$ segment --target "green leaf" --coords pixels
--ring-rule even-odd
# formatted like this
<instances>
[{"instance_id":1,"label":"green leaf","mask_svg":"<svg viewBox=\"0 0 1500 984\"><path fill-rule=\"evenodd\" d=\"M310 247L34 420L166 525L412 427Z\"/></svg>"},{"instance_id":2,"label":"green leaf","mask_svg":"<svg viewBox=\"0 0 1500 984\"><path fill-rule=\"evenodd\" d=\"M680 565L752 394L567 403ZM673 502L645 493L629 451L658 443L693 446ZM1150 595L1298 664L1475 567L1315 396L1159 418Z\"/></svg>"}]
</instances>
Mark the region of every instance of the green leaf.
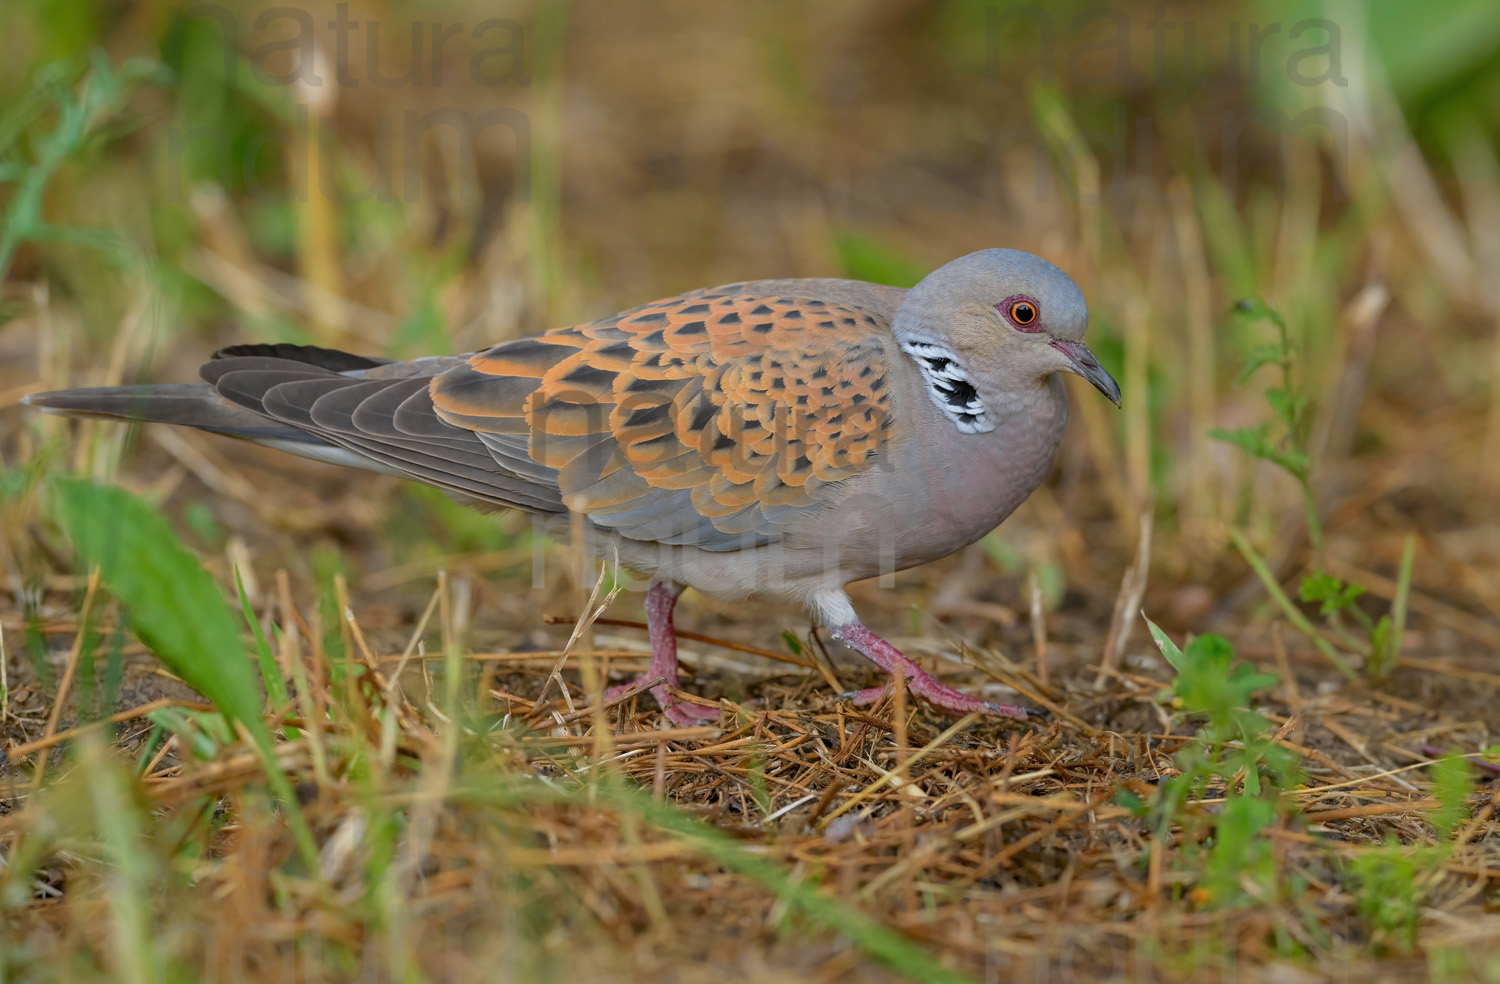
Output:
<instances>
[{"instance_id":1,"label":"green leaf","mask_svg":"<svg viewBox=\"0 0 1500 984\"><path fill-rule=\"evenodd\" d=\"M223 745L233 741L233 735L223 717L218 714L197 712L189 713L178 708L161 708L151 712L147 716L153 723L177 735L181 747L202 761L211 761Z\"/></svg>"},{"instance_id":2,"label":"green leaf","mask_svg":"<svg viewBox=\"0 0 1500 984\"><path fill-rule=\"evenodd\" d=\"M1210 720L1210 732L1218 739L1257 736L1265 730L1265 721L1257 716L1246 718L1252 695L1277 684L1275 675L1258 672L1247 663L1234 664L1234 649L1227 639L1214 633L1196 637L1183 649L1179 649L1161 629L1147 618L1149 629L1163 655L1178 672L1171 689L1187 712L1207 715Z\"/></svg>"},{"instance_id":3,"label":"green leaf","mask_svg":"<svg viewBox=\"0 0 1500 984\"><path fill-rule=\"evenodd\" d=\"M1321 570L1305 575L1299 586L1298 596L1302 602L1320 604L1320 614L1325 617L1347 609L1366 593L1364 588L1356 584L1345 583L1340 579Z\"/></svg>"},{"instance_id":4,"label":"green leaf","mask_svg":"<svg viewBox=\"0 0 1500 984\"><path fill-rule=\"evenodd\" d=\"M1143 615L1151 635L1162 654L1173 667L1180 672L1184 669L1185 663L1184 654L1163 630L1161 630L1150 618Z\"/></svg>"},{"instance_id":5,"label":"green leaf","mask_svg":"<svg viewBox=\"0 0 1500 984\"><path fill-rule=\"evenodd\" d=\"M1213 902L1221 905L1233 902L1245 894L1242 885L1247 880L1262 886L1274 885L1275 878L1275 862L1271 842L1261 834L1276 821L1275 805L1267 799L1250 796L1234 796L1227 801L1215 829L1205 874L1205 885Z\"/></svg>"},{"instance_id":6,"label":"green leaf","mask_svg":"<svg viewBox=\"0 0 1500 984\"><path fill-rule=\"evenodd\" d=\"M1232 444L1251 456L1260 459L1271 460L1276 453L1269 437L1269 425L1264 424L1254 427L1245 427L1232 430L1217 428L1210 430L1209 434L1213 439Z\"/></svg>"},{"instance_id":7,"label":"green leaf","mask_svg":"<svg viewBox=\"0 0 1500 984\"><path fill-rule=\"evenodd\" d=\"M1242 386L1260 369L1267 365L1278 364L1282 361L1283 353L1278 343L1260 343L1253 346L1247 354L1245 363L1236 379L1236 386Z\"/></svg>"},{"instance_id":8,"label":"green leaf","mask_svg":"<svg viewBox=\"0 0 1500 984\"><path fill-rule=\"evenodd\" d=\"M1305 484L1307 481L1310 469L1310 460L1305 452L1292 448L1274 448L1266 458L1279 466Z\"/></svg>"},{"instance_id":9,"label":"green leaf","mask_svg":"<svg viewBox=\"0 0 1500 984\"><path fill-rule=\"evenodd\" d=\"M210 701L228 722L245 727L262 761L269 782L279 798L304 862L312 870L317 870L317 849L288 780L277 761L269 729L261 716L262 696L239 638L237 626L215 583L183 546L163 517L142 499L122 489L61 476L54 480L54 515L89 568L98 567L103 585L123 603L130 630L173 672Z\"/></svg>"},{"instance_id":10,"label":"green leaf","mask_svg":"<svg viewBox=\"0 0 1500 984\"><path fill-rule=\"evenodd\" d=\"M1301 396L1289 390L1279 387L1273 387L1266 390L1265 397L1275 414L1289 430L1294 428L1300 416L1304 402Z\"/></svg>"},{"instance_id":11,"label":"green leaf","mask_svg":"<svg viewBox=\"0 0 1500 984\"><path fill-rule=\"evenodd\" d=\"M1280 329L1284 331L1286 327L1285 321L1277 310L1262 299L1257 297L1250 297L1237 300L1234 306L1234 313L1239 317L1248 321L1269 320Z\"/></svg>"},{"instance_id":12,"label":"green leaf","mask_svg":"<svg viewBox=\"0 0 1500 984\"><path fill-rule=\"evenodd\" d=\"M1123 786L1116 789L1112 799L1115 804L1130 811L1136 817L1144 817L1148 809L1145 803L1131 790Z\"/></svg>"},{"instance_id":13,"label":"green leaf","mask_svg":"<svg viewBox=\"0 0 1500 984\"><path fill-rule=\"evenodd\" d=\"M126 616L133 632L175 674L208 699L228 719L249 725L261 723L261 693L240 642L237 628L217 587L192 554L182 547L167 522L144 501L122 489L61 477L56 482L56 517L89 567L99 567L104 585L126 605Z\"/></svg>"}]
</instances>

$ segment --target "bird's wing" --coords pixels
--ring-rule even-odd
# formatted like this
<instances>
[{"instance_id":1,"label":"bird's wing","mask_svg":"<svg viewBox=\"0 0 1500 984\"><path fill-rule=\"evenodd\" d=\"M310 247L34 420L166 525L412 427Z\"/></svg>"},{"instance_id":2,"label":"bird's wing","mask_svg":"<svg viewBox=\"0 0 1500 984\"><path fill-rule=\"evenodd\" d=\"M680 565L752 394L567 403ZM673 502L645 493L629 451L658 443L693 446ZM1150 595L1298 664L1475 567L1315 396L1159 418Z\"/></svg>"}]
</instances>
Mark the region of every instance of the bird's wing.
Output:
<instances>
[{"instance_id":1,"label":"bird's wing","mask_svg":"<svg viewBox=\"0 0 1500 984\"><path fill-rule=\"evenodd\" d=\"M477 435L503 469L549 484L569 507L630 539L725 550L774 541L792 514L820 505L830 487L871 466L890 436L893 420L888 374L895 349L889 327L903 291L846 281L766 281L711 288L657 301L606 319L496 345L430 380L431 406L443 423Z\"/></svg>"},{"instance_id":2,"label":"bird's wing","mask_svg":"<svg viewBox=\"0 0 1500 984\"><path fill-rule=\"evenodd\" d=\"M243 427L228 431L313 457L391 472L440 488L460 500L554 514L565 511L550 470L535 475L501 465L473 431L445 423L434 412L428 384L434 375L464 363L464 357L439 357L402 363L370 359L329 350L283 345L247 345L222 350L199 370L208 387L200 402L220 400L253 418L268 420L291 432L291 442L309 439L342 451L338 456L293 447L282 430L262 435Z\"/></svg>"}]
</instances>

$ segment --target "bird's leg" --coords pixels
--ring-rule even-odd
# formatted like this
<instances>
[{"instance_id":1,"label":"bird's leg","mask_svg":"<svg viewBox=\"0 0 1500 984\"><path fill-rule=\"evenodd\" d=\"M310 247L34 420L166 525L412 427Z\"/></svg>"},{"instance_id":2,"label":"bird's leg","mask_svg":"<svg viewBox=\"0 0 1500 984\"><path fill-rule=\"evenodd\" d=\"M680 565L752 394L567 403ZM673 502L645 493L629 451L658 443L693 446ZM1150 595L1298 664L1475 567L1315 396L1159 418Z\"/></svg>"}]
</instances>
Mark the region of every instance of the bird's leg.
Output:
<instances>
[{"instance_id":1,"label":"bird's leg","mask_svg":"<svg viewBox=\"0 0 1500 984\"><path fill-rule=\"evenodd\" d=\"M833 628L830 635L848 645L891 674L899 673L908 680L911 692L937 706L956 713L985 712L1023 720L1029 716L1025 709L1001 704L969 696L939 682L884 639L856 620ZM850 696L856 704L874 703L885 692L886 686L853 692Z\"/></svg>"},{"instance_id":2,"label":"bird's leg","mask_svg":"<svg viewBox=\"0 0 1500 984\"><path fill-rule=\"evenodd\" d=\"M610 699L648 680L665 677L665 683L652 687L651 692L669 720L682 727L719 719L719 709L683 701L671 694L667 688L680 689L673 611L682 588L665 581L653 580L649 587L645 604L649 637L652 648L652 657L645 677L606 691L605 698Z\"/></svg>"}]
</instances>

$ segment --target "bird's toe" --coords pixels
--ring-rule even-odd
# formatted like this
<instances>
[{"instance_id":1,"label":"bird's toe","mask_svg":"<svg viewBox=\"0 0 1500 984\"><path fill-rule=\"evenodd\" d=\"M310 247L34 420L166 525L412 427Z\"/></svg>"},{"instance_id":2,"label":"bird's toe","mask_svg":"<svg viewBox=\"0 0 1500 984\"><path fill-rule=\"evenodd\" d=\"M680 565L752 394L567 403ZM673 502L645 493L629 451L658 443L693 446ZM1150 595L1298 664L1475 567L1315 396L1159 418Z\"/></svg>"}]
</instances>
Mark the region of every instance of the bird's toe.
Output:
<instances>
[{"instance_id":1,"label":"bird's toe","mask_svg":"<svg viewBox=\"0 0 1500 984\"><path fill-rule=\"evenodd\" d=\"M672 699L664 708L663 712L669 721L680 727L690 727L717 722L720 716L719 708Z\"/></svg>"}]
</instances>

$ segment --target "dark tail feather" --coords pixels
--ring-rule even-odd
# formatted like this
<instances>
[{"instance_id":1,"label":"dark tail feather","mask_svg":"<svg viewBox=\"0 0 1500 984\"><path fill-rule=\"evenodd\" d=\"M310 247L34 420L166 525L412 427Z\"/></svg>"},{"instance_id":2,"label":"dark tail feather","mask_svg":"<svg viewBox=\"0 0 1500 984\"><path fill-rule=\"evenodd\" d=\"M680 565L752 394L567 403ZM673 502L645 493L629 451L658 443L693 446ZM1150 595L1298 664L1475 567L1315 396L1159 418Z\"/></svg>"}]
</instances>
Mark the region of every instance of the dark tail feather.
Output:
<instances>
[{"instance_id":1,"label":"dark tail feather","mask_svg":"<svg viewBox=\"0 0 1500 984\"><path fill-rule=\"evenodd\" d=\"M233 403L221 396L208 383L187 383L74 389L29 394L21 402L47 412L74 417L90 417L171 424L258 441L290 441L304 444L323 445L327 443L314 435L255 413Z\"/></svg>"}]
</instances>

